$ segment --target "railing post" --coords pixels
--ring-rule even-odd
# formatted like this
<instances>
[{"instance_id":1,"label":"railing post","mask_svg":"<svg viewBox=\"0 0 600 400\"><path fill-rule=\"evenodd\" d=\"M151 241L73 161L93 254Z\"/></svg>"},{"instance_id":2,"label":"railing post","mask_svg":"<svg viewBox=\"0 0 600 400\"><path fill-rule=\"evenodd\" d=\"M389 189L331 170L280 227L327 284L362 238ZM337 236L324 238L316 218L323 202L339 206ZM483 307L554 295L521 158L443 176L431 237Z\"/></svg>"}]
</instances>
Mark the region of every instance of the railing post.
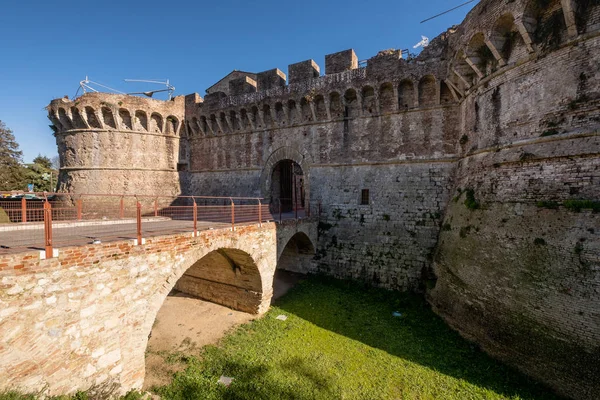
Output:
<instances>
[{"instance_id":1,"label":"railing post","mask_svg":"<svg viewBox=\"0 0 600 400\"><path fill-rule=\"evenodd\" d=\"M44 228L45 246L45 250L46 258L48 259L53 257L52 231L52 213L51 204L46 200L44 203L43 213L44 217Z\"/></svg>"},{"instance_id":2,"label":"railing post","mask_svg":"<svg viewBox=\"0 0 600 400\"><path fill-rule=\"evenodd\" d=\"M137 201L137 244L140 245L142 244L142 222L141 218L142 212L142 207L141 202Z\"/></svg>"},{"instance_id":3,"label":"railing post","mask_svg":"<svg viewBox=\"0 0 600 400\"><path fill-rule=\"evenodd\" d=\"M318 205L318 215L320 218L322 210L321 209L321 203L319 200Z\"/></svg>"},{"instance_id":4,"label":"railing post","mask_svg":"<svg viewBox=\"0 0 600 400\"><path fill-rule=\"evenodd\" d=\"M193 221L194 237L196 237L198 236L197 225L197 204L194 198L193 209Z\"/></svg>"},{"instance_id":5,"label":"railing post","mask_svg":"<svg viewBox=\"0 0 600 400\"><path fill-rule=\"evenodd\" d=\"M158 199L156 198L154 202L154 216L157 217L158 217Z\"/></svg>"},{"instance_id":6,"label":"railing post","mask_svg":"<svg viewBox=\"0 0 600 400\"><path fill-rule=\"evenodd\" d=\"M262 227L262 203L260 199L258 199L258 211L259 223L259 227Z\"/></svg>"},{"instance_id":7,"label":"railing post","mask_svg":"<svg viewBox=\"0 0 600 400\"><path fill-rule=\"evenodd\" d=\"M78 221L81 221L82 219L82 205L83 201L82 199L78 199L76 202L77 212L77 217Z\"/></svg>"},{"instance_id":8,"label":"railing post","mask_svg":"<svg viewBox=\"0 0 600 400\"><path fill-rule=\"evenodd\" d=\"M282 220L282 206L281 199L280 197L278 201L279 207L279 221L281 224Z\"/></svg>"},{"instance_id":9,"label":"railing post","mask_svg":"<svg viewBox=\"0 0 600 400\"><path fill-rule=\"evenodd\" d=\"M230 198L231 202L231 215L232 231L235 230L235 207L233 199Z\"/></svg>"},{"instance_id":10,"label":"railing post","mask_svg":"<svg viewBox=\"0 0 600 400\"><path fill-rule=\"evenodd\" d=\"M298 209L297 204L295 201L293 202L294 206L295 220L298 220Z\"/></svg>"},{"instance_id":11,"label":"railing post","mask_svg":"<svg viewBox=\"0 0 600 400\"><path fill-rule=\"evenodd\" d=\"M122 196L120 200L120 219L123 219L124 217L124 197Z\"/></svg>"},{"instance_id":12,"label":"railing post","mask_svg":"<svg viewBox=\"0 0 600 400\"><path fill-rule=\"evenodd\" d=\"M27 222L27 212L26 199L24 196L21 200L21 222L23 223Z\"/></svg>"},{"instance_id":13,"label":"railing post","mask_svg":"<svg viewBox=\"0 0 600 400\"><path fill-rule=\"evenodd\" d=\"M311 214L311 206L310 201L306 201L305 203L306 203L308 207L307 208L307 212L305 209L306 217L310 218Z\"/></svg>"}]
</instances>

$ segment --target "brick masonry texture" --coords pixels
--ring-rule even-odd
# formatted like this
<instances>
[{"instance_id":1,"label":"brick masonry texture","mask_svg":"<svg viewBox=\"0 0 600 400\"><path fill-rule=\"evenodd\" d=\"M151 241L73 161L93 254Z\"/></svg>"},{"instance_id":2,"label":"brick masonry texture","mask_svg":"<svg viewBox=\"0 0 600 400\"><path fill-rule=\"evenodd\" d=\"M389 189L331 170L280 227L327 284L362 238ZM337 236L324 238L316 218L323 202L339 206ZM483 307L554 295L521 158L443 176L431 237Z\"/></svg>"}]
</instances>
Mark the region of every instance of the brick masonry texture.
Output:
<instances>
[{"instance_id":1,"label":"brick masonry texture","mask_svg":"<svg viewBox=\"0 0 600 400\"><path fill-rule=\"evenodd\" d=\"M564 395L579 399L595 399L600 391L600 227L599 214L585 209L578 213L563 204L570 200L600 202L600 4L581 0L480 1L461 24L438 36L417 58L403 59L398 51L386 50L369 59L366 67L357 68L349 51L328 59L336 72L316 77L317 65L311 61L291 65L287 85L258 78L256 91L234 95L215 85L205 101L196 93L167 102L111 95L85 95L72 102L61 99L51 102L49 116L55 127L62 164L60 181L64 190L79 192L89 191L89 182L109 192L154 193L159 189L201 195L262 196L272 203L272 172L278 161L293 160L302 167L307 202L322 205L314 258L298 262L302 270L361 280L390 289L425 291L433 308L463 335L480 343L485 350L546 383ZM157 161L150 172L142 162L128 163L134 149L149 152ZM369 204L361 204L362 189L369 189ZM299 236L291 247L308 251ZM281 258L290 269L290 256ZM471 210L464 203L471 197Z\"/></svg>"}]
</instances>

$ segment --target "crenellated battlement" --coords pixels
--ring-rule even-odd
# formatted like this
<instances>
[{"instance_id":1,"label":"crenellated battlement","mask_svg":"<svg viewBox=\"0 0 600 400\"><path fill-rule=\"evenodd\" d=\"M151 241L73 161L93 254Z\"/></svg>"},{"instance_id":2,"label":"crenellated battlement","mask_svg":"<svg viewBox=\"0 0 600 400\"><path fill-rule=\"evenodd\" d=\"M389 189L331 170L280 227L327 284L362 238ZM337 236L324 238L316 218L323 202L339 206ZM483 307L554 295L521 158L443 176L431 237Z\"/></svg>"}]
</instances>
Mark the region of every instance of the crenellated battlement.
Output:
<instances>
[{"instance_id":1,"label":"crenellated battlement","mask_svg":"<svg viewBox=\"0 0 600 400\"><path fill-rule=\"evenodd\" d=\"M145 99L137 96L103 93L87 93L73 100L62 98L53 100L47 108L48 116L52 123L56 134L60 134L80 130L87 131L102 130L129 131L176 136L180 135L185 106L183 97L179 96L170 101L163 101L152 99Z\"/></svg>"}]
</instances>

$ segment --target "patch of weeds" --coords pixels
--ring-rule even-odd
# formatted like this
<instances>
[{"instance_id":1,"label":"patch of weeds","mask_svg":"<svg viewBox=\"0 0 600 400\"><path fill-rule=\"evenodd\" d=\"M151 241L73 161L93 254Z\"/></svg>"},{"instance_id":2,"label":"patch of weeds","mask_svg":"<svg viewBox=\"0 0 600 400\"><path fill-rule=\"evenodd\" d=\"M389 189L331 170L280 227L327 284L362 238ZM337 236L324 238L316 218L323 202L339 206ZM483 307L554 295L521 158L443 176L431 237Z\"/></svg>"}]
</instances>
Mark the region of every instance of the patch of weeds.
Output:
<instances>
[{"instance_id":1,"label":"patch of weeds","mask_svg":"<svg viewBox=\"0 0 600 400\"><path fill-rule=\"evenodd\" d=\"M442 230L445 231L451 231L452 228L450 223L446 223L442 226Z\"/></svg>"},{"instance_id":2,"label":"patch of weeds","mask_svg":"<svg viewBox=\"0 0 600 400\"><path fill-rule=\"evenodd\" d=\"M540 137L544 137L556 135L560 133L557 129L551 128L553 129L544 130L540 136Z\"/></svg>"},{"instance_id":3,"label":"patch of weeds","mask_svg":"<svg viewBox=\"0 0 600 400\"><path fill-rule=\"evenodd\" d=\"M340 220L345 218L345 217L340 209L334 209L332 214L335 219L339 221Z\"/></svg>"},{"instance_id":4,"label":"patch of weeds","mask_svg":"<svg viewBox=\"0 0 600 400\"><path fill-rule=\"evenodd\" d=\"M457 203L459 200L462 194L462 190L461 188L457 188L457 195L453 198L453 202Z\"/></svg>"},{"instance_id":5,"label":"patch of weeds","mask_svg":"<svg viewBox=\"0 0 600 400\"><path fill-rule=\"evenodd\" d=\"M462 136L459 141L460 145L465 145L469 140L469 138L466 134Z\"/></svg>"},{"instance_id":6,"label":"patch of weeds","mask_svg":"<svg viewBox=\"0 0 600 400\"><path fill-rule=\"evenodd\" d=\"M390 215L387 214L383 214L382 217L384 221L390 221L391 217L390 219Z\"/></svg>"},{"instance_id":7,"label":"patch of weeds","mask_svg":"<svg viewBox=\"0 0 600 400\"><path fill-rule=\"evenodd\" d=\"M583 244L581 242L577 242L574 248L574 253L578 255L582 253L583 249Z\"/></svg>"},{"instance_id":8,"label":"patch of weeds","mask_svg":"<svg viewBox=\"0 0 600 400\"><path fill-rule=\"evenodd\" d=\"M600 201L584 200L566 200L563 204L569 211L579 212L583 209L591 209L595 213L600 212Z\"/></svg>"},{"instance_id":9,"label":"patch of weeds","mask_svg":"<svg viewBox=\"0 0 600 400\"><path fill-rule=\"evenodd\" d=\"M535 238L534 241L534 245L539 246L544 246L546 245L546 241L542 238Z\"/></svg>"},{"instance_id":10,"label":"patch of weeds","mask_svg":"<svg viewBox=\"0 0 600 400\"><path fill-rule=\"evenodd\" d=\"M533 159L536 157L535 154L527 152L523 152L520 157L520 161L524 161L528 160Z\"/></svg>"},{"instance_id":11,"label":"patch of weeds","mask_svg":"<svg viewBox=\"0 0 600 400\"><path fill-rule=\"evenodd\" d=\"M462 238L466 238L469 233L471 232L472 226L468 225L470 226L465 226L460 228L459 235Z\"/></svg>"},{"instance_id":12,"label":"patch of weeds","mask_svg":"<svg viewBox=\"0 0 600 400\"><path fill-rule=\"evenodd\" d=\"M317 226L318 234L320 237L322 235L333 227L333 225L326 222L320 221L319 221Z\"/></svg>"},{"instance_id":13,"label":"patch of weeds","mask_svg":"<svg viewBox=\"0 0 600 400\"><path fill-rule=\"evenodd\" d=\"M474 190L470 188L469 188L465 190L466 198L464 202L464 205L470 210L476 210L480 208L480 203L476 200L474 192Z\"/></svg>"},{"instance_id":14,"label":"patch of weeds","mask_svg":"<svg viewBox=\"0 0 600 400\"><path fill-rule=\"evenodd\" d=\"M488 64L493 65L496 60L492 52L487 45L482 45L484 46L479 47L476 52L478 57L480 61L479 60L478 66L483 74L486 74Z\"/></svg>"},{"instance_id":15,"label":"patch of weeds","mask_svg":"<svg viewBox=\"0 0 600 400\"><path fill-rule=\"evenodd\" d=\"M543 50L554 50L560 45L561 33L566 29L566 25L562 11L561 9L554 12L545 20L538 18L538 23L535 35L536 42L540 43Z\"/></svg>"},{"instance_id":16,"label":"patch of weeds","mask_svg":"<svg viewBox=\"0 0 600 400\"><path fill-rule=\"evenodd\" d=\"M554 209L558 209L560 205L560 203L555 201L538 201L536 204L537 207L540 208Z\"/></svg>"},{"instance_id":17,"label":"patch of weeds","mask_svg":"<svg viewBox=\"0 0 600 400\"><path fill-rule=\"evenodd\" d=\"M365 219L364 214L360 214L360 218L359 222L361 226L365 224Z\"/></svg>"}]
</instances>

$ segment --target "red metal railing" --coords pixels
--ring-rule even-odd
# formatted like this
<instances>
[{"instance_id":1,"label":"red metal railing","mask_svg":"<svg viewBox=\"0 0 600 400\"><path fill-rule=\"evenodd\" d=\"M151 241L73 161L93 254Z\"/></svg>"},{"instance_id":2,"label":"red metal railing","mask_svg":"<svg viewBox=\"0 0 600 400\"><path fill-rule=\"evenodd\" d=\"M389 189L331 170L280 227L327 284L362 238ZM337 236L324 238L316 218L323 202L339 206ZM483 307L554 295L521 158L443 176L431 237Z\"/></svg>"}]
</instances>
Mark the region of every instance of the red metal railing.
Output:
<instances>
[{"instance_id":1,"label":"red metal railing","mask_svg":"<svg viewBox=\"0 0 600 400\"><path fill-rule=\"evenodd\" d=\"M190 232L196 237L199 230L229 227L234 230L237 225L276 221L271 210L276 210L280 221L287 219L297 219L310 216L310 207L305 208L295 204L291 210L282 210L280 199L271 202L270 207L264 204L260 198L196 196L166 196L42 193L12 195L0 192L0 254L33 249L45 251L47 257L53 257L53 248L135 238L138 244L143 243L143 237Z\"/></svg>"}]
</instances>

